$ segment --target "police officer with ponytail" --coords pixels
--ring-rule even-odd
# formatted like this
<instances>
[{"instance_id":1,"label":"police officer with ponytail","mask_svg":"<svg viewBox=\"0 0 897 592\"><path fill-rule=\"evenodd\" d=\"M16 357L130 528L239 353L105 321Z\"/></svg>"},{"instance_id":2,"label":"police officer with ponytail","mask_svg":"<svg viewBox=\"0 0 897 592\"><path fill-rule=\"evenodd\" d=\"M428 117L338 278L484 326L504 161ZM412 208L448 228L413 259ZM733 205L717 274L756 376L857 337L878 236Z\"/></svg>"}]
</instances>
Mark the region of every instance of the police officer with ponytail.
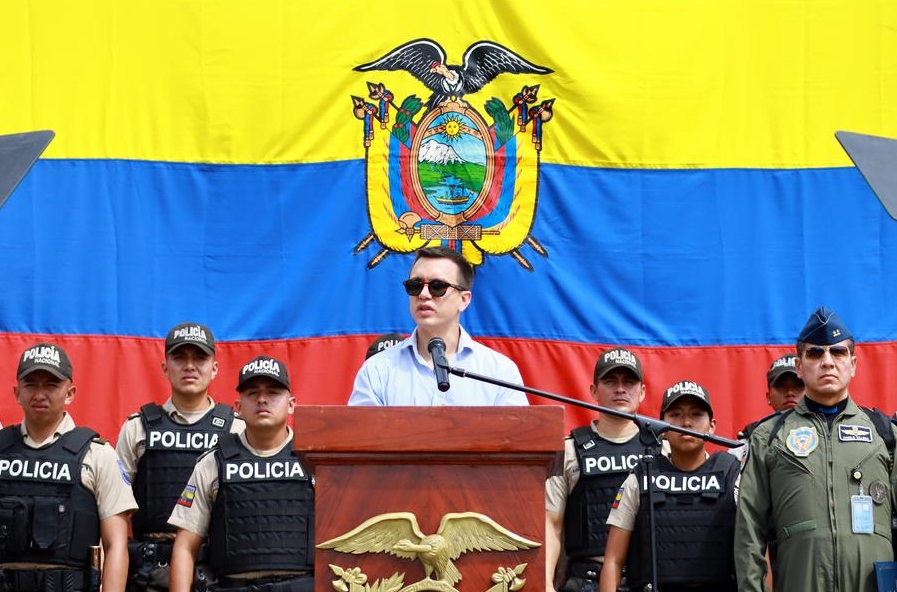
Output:
<instances>
[{"instance_id":1,"label":"police officer with ponytail","mask_svg":"<svg viewBox=\"0 0 897 592\"><path fill-rule=\"evenodd\" d=\"M244 424L234 413L230 405L213 401L209 393L210 386L218 372L214 336L209 328L199 323L186 322L173 327L167 334L161 370L170 384L170 397L161 405L149 402L125 421L119 434L117 450L127 474L133 483L134 494L140 507L132 517L134 540L129 543L130 563L129 592L166 592L169 588L169 567L175 531L168 523L168 518L200 454L214 446L222 434L242 431ZM200 561L204 560L205 549L200 550Z\"/></svg>"},{"instance_id":2,"label":"police officer with ponytail","mask_svg":"<svg viewBox=\"0 0 897 592\"><path fill-rule=\"evenodd\" d=\"M19 360L14 394L24 413L23 423L0 429L0 590L24 592L96 592L101 584L105 592L122 592L125 588L127 569L127 517L137 506L114 449L93 430L77 426L65 409L74 400L76 389L72 382L73 372L71 361L63 348L51 343L38 343L25 350ZM105 558L101 577L99 571L99 547L101 543Z\"/></svg>"},{"instance_id":3,"label":"police officer with ponytail","mask_svg":"<svg viewBox=\"0 0 897 592\"><path fill-rule=\"evenodd\" d=\"M738 479L740 464L733 455L723 452L707 453L704 439L669 431L664 435L669 445L669 456L656 456L649 478L643 464L638 465L621 487L607 520L610 527L599 591L616 592L620 582L622 568L626 564L630 590L641 591L652 581L652 552L657 560L657 585L662 592L736 592L733 545ZM675 426L698 432L713 433L715 424L708 390L694 381L680 381L666 390L661 403L660 418ZM649 490L654 499L654 530L656 546L652 551L648 506Z\"/></svg>"},{"instance_id":4,"label":"police officer with ponytail","mask_svg":"<svg viewBox=\"0 0 897 592\"><path fill-rule=\"evenodd\" d=\"M239 394L238 409L246 424L245 433L223 436L214 449L200 458L168 521L178 529L173 551L171 586L172 592L189 592L193 578L194 559L204 538L208 536L209 563L219 592L249 592L253 590L272 592L312 592L314 588L313 574L314 540L314 499L313 480L293 452L293 432L289 424L295 405L286 366L282 361L266 356L259 356L242 366L237 387Z\"/></svg>"}]
</instances>

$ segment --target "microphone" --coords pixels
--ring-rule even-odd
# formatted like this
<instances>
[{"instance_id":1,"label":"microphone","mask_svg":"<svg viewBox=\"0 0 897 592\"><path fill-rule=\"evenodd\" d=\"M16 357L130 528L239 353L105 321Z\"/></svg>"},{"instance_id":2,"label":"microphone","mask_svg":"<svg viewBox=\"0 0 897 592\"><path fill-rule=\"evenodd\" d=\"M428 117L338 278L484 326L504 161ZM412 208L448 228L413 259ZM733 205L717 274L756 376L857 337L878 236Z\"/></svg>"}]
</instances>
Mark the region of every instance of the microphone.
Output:
<instances>
[{"instance_id":1,"label":"microphone","mask_svg":"<svg viewBox=\"0 0 897 592\"><path fill-rule=\"evenodd\" d=\"M449 365L445 357L445 349L446 345L443 339L439 337L434 337L428 343L427 347L433 361L435 374L437 383L437 387L440 391L444 392L450 389L449 376L447 369Z\"/></svg>"}]
</instances>

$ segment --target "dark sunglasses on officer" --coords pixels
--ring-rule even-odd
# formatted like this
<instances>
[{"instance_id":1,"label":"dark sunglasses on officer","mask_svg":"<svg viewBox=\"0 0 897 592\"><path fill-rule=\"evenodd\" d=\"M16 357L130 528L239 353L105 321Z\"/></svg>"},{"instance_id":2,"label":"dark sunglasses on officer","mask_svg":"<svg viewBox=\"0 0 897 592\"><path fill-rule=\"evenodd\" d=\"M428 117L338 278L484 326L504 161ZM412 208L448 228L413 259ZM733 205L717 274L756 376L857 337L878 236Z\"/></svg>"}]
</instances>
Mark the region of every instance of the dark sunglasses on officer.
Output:
<instances>
[{"instance_id":1,"label":"dark sunglasses on officer","mask_svg":"<svg viewBox=\"0 0 897 592\"><path fill-rule=\"evenodd\" d=\"M426 285L431 296L438 298L444 296L449 288L454 288L459 291L467 291L465 287L445 281L441 279L434 279L429 281L425 281L420 278L411 278L403 282L404 289L409 296L419 296Z\"/></svg>"},{"instance_id":2,"label":"dark sunglasses on officer","mask_svg":"<svg viewBox=\"0 0 897 592\"><path fill-rule=\"evenodd\" d=\"M828 347L814 346L805 347L804 354L808 360L820 360L825 354L828 351L833 360L842 360L848 358L851 354L849 347L845 345L837 345Z\"/></svg>"}]
</instances>

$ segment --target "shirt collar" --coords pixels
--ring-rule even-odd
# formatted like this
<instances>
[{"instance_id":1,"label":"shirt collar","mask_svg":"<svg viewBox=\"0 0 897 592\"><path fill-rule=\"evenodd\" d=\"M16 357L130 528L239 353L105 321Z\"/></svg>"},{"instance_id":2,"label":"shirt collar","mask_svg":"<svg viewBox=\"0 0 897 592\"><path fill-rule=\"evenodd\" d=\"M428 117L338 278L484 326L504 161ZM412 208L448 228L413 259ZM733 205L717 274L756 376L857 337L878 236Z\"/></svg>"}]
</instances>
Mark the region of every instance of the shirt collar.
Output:
<instances>
[{"instance_id":1,"label":"shirt collar","mask_svg":"<svg viewBox=\"0 0 897 592\"><path fill-rule=\"evenodd\" d=\"M41 442L37 442L30 437L27 428L26 422L23 418L20 428L23 439L26 445L33 448L39 448L56 442L60 436L74 429L75 425L74 421L68 413L64 411L64 416L60 422L56 427L54 432L48 439Z\"/></svg>"},{"instance_id":2,"label":"shirt collar","mask_svg":"<svg viewBox=\"0 0 897 592\"><path fill-rule=\"evenodd\" d=\"M460 330L457 352L456 356L461 356L467 350L472 349L473 339L465 329L461 326L459 326L459 332ZM411 335L398 345L396 347L402 348L410 346L416 356L420 357L420 352L417 346L417 337L418 331L416 327Z\"/></svg>"},{"instance_id":3,"label":"shirt collar","mask_svg":"<svg viewBox=\"0 0 897 592\"><path fill-rule=\"evenodd\" d=\"M215 404L213 400L207 394L207 405L205 409L193 412L186 413L179 411L173 403L171 396L163 403L162 408L169 417L177 423L190 423L198 417L203 415L213 408Z\"/></svg>"}]
</instances>

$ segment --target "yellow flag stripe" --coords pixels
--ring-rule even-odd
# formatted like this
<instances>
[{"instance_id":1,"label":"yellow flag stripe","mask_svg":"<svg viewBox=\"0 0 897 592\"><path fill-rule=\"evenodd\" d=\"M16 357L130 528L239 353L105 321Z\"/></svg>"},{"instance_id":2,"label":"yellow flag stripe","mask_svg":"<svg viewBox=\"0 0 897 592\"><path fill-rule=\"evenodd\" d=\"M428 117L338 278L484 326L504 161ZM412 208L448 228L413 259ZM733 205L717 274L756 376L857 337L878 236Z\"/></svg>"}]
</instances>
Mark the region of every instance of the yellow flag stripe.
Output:
<instances>
[{"instance_id":1,"label":"yellow flag stripe","mask_svg":"<svg viewBox=\"0 0 897 592\"><path fill-rule=\"evenodd\" d=\"M478 109L492 95L506 101L525 84L541 84L540 97L556 99L554 120L546 130L542 162L584 166L649 168L788 167L848 166L849 162L832 135L838 129L897 136L897 4L889 0L629 0L625 2L558 1L540 4L470 0L387 4L298 0L36 0L3 2L0 12L0 133L49 128L58 133L45 156L53 158L113 158L216 163L301 163L363 158L357 121L352 117L350 95L366 96L366 81L384 82L399 101L412 93L427 99L428 89L406 72L356 72L351 68L377 58L410 39L428 37L445 47L448 63L461 64L464 50L477 40L495 40L554 73L544 76L503 74L469 99Z\"/></svg>"}]
</instances>

